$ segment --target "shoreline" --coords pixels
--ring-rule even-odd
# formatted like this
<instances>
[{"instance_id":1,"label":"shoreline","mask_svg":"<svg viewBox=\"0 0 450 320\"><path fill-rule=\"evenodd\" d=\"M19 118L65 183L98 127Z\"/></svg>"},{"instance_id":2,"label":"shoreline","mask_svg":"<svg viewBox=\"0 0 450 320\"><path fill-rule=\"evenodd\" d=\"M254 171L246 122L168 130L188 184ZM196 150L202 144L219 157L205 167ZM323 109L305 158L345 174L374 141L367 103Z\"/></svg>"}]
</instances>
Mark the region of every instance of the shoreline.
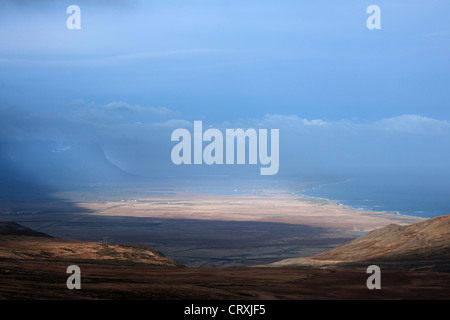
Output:
<instances>
[{"instance_id":1,"label":"shoreline","mask_svg":"<svg viewBox=\"0 0 450 320\"><path fill-rule=\"evenodd\" d=\"M313 190L320 187L328 186L338 184L346 183L357 178L350 178L343 181L338 182L322 183L315 186L304 188L299 191L294 191L291 193L301 195L307 197L319 199L328 201L332 201L339 205L345 206L354 210L360 211L379 212L394 214L399 216L428 219L435 217L442 216L449 214L450 212L443 212L439 214L433 213L428 211L429 215L416 215L404 213L403 214L401 209L383 210L377 210L371 207L367 208L365 206L358 204L347 204L343 202L352 202L375 201L379 201L381 200L353 200L339 199L339 200L323 196L318 196L312 195L305 193L309 190ZM427 211L419 211L426 214Z\"/></svg>"},{"instance_id":2,"label":"shoreline","mask_svg":"<svg viewBox=\"0 0 450 320\"><path fill-rule=\"evenodd\" d=\"M307 195L300 192L297 193L293 192L293 194L298 194L305 197L316 199L333 202L335 204L341 206L346 207L352 210L360 211L375 212L379 212L388 214L392 214L398 216L402 216L411 218L415 218L430 219L430 217L418 216L410 215L401 213L397 210L387 211L389 210L375 210L358 207L342 203L340 202L343 201L349 201L347 200L339 200L322 197L314 196ZM443 214L439 216L443 216L447 214Z\"/></svg>"}]
</instances>

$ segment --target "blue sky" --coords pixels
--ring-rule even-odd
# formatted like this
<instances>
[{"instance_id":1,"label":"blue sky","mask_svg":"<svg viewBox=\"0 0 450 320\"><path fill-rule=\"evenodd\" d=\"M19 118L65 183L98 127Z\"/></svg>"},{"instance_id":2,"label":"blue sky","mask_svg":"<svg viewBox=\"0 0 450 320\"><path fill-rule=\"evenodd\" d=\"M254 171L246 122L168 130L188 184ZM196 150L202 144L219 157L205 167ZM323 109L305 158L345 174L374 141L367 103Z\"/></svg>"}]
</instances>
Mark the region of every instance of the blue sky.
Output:
<instances>
[{"instance_id":1,"label":"blue sky","mask_svg":"<svg viewBox=\"0 0 450 320\"><path fill-rule=\"evenodd\" d=\"M43 141L58 148L81 143L98 143L110 161L127 171L147 176L156 171L177 172L184 169L170 167L170 130L191 125L195 119L219 128L250 127L280 128L280 173L305 172L359 172L375 168L379 170L433 170L447 172L448 146L450 138L450 26L448 1L268 1L264 0L126 1L23 1L3 1L0 5L0 139L10 146L2 151L9 156L14 153L14 144L26 141ZM366 29L367 7L376 3L381 9L381 30ZM68 30L66 9L72 3L81 7L81 30Z\"/></svg>"}]
</instances>

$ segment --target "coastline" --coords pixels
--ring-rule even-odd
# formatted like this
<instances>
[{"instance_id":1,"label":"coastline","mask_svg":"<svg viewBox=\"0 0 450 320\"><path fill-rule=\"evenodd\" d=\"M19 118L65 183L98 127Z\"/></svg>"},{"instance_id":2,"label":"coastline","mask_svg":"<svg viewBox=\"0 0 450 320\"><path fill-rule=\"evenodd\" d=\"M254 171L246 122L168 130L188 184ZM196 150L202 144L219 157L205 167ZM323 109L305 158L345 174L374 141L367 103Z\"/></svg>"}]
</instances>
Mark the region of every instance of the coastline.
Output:
<instances>
[{"instance_id":1,"label":"coastline","mask_svg":"<svg viewBox=\"0 0 450 320\"><path fill-rule=\"evenodd\" d=\"M371 199L362 199L352 198L352 194L350 193L345 197L333 197L332 193L336 193L336 190L333 190L333 186L339 184L350 184L351 188L355 188L351 181L356 181L356 185L361 184L362 178L351 178L343 181L336 182L324 183L309 187L293 192L293 194L299 194L305 196L328 201L332 201L339 205L345 206L357 211L381 212L393 214L400 216L428 219L434 217L446 215L450 213L443 209L437 211L436 209L432 210L414 210L414 213L411 213L411 208L401 208L403 204L400 203L392 204L392 199L387 199L387 197L379 194L377 198L370 196L363 198L373 198ZM412 199L403 199L403 203L410 203ZM342 190L346 190L345 186L339 189ZM412 194L410 197L413 198L417 195ZM375 203L373 206L367 203ZM313 195L311 191L315 191ZM388 192L385 193L390 195ZM426 206L425 202L423 205Z\"/></svg>"},{"instance_id":2,"label":"coastline","mask_svg":"<svg viewBox=\"0 0 450 320\"><path fill-rule=\"evenodd\" d=\"M324 197L312 196L304 194L303 194L301 190L300 192L294 192L291 194L298 194L309 198L321 200L325 201L329 201L337 205L349 208L349 209L358 211L377 212L378 212L400 216L408 217L413 218L419 218L428 219L428 217L423 216L419 216L404 214L400 213L398 210L377 210L369 209L361 207L354 206L347 204L341 202L344 201L348 201L346 200L340 200L332 199Z\"/></svg>"}]
</instances>

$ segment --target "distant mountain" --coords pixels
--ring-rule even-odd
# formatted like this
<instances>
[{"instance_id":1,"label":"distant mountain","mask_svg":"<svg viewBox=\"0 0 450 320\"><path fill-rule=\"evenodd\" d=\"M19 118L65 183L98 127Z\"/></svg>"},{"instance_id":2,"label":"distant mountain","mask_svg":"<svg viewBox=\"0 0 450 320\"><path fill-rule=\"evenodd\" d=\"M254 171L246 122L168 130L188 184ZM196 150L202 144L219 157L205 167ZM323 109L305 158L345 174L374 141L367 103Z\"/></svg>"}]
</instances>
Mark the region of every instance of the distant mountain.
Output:
<instances>
[{"instance_id":1,"label":"distant mountain","mask_svg":"<svg viewBox=\"0 0 450 320\"><path fill-rule=\"evenodd\" d=\"M110 244L54 238L48 235L33 230L12 222L0 222L0 258L18 260L16 259L43 261L41 260L84 262L106 264L143 264L166 267L183 267L180 263L166 257L160 252L147 246L131 244Z\"/></svg>"},{"instance_id":2,"label":"distant mountain","mask_svg":"<svg viewBox=\"0 0 450 320\"><path fill-rule=\"evenodd\" d=\"M29 228L23 226L19 224L12 222L10 222L0 221L0 236L20 236L39 237L52 238L51 236L44 233L38 232L35 231Z\"/></svg>"},{"instance_id":3,"label":"distant mountain","mask_svg":"<svg viewBox=\"0 0 450 320\"><path fill-rule=\"evenodd\" d=\"M272 264L272 266L305 265L322 265L374 263L386 264L392 267L405 268L421 268L446 269L450 264L450 215L446 215L430 219L417 223L411 225L403 226L392 224L387 226L370 232L354 240L327 251L308 258L296 258L283 260Z\"/></svg>"},{"instance_id":4,"label":"distant mountain","mask_svg":"<svg viewBox=\"0 0 450 320\"><path fill-rule=\"evenodd\" d=\"M3 149L0 155L0 167L4 169L0 175L0 180L9 181L13 181L19 179L31 183L52 183L56 184L92 182L103 182L120 181L135 177L121 169L107 159L101 147L97 144L58 145L54 143L38 142L23 142L25 143L7 144L2 146Z\"/></svg>"}]
</instances>

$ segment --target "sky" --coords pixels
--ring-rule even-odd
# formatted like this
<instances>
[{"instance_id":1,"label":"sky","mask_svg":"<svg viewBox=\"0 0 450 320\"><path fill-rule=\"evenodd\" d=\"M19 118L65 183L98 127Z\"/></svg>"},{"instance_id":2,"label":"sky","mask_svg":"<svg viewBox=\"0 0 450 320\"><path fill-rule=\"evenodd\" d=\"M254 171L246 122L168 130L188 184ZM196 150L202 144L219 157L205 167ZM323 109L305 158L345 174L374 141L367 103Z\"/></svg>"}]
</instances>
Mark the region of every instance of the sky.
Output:
<instances>
[{"instance_id":1,"label":"sky","mask_svg":"<svg viewBox=\"0 0 450 320\"><path fill-rule=\"evenodd\" d=\"M0 146L2 171L40 181L92 177L94 172L102 172L104 161L126 173L141 177L223 174L259 173L259 166L174 166L170 159L171 132L177 128L192 130L194 120L202 120L205 127L280 129L280 175L325 174L355 174L383 172L429 172L449 174L450 110L450 2L443 0L335 1L199 0L105 1L11 0L0 2ZM368 30L366 8L374 3L381 8L381 30ZM81 10L81 30L69 30L66 25L68 5L77 4ZM67 176L69 166L73 173Z\"/></svg>"}]
</instances>

